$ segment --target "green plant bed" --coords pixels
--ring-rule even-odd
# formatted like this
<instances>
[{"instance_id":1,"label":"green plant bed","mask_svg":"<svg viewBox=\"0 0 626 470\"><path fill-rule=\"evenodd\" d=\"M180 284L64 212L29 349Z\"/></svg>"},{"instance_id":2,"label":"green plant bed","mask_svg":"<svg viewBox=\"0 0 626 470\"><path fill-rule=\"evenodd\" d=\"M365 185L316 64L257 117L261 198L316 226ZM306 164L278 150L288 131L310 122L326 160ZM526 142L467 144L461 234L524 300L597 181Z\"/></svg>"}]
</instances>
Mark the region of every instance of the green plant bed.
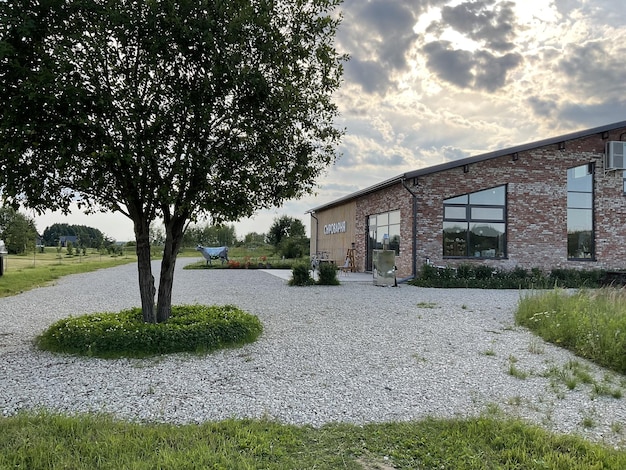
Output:
<instances>
[{"instance_id":1,"label":"green plant bed","mask_svg":"<svg viewBox=\"0 0 626 470\"><path fill-rule=\"evenodd\" d=\"M108 358L129 357L145 357L153 355L181 352L206 353L217 349L236 346L255 341L262 332L262 325L258 318L231 305L221 306L183 305L172 307L171 316L167 322L156 324L143 322L141 308L134 308L116 313L106 313L87 315L59 320L52 325L35 340L39 348L49 351Z\"/></svg>"},{"instance_id":2,"label":"green plant bed","mask_svg":"<svg viewBox=\"0 0 626 470\"><path fill-rule=\"evenodd\" d=\"M459 288L506 289L548 289L556 287L569 288L575 288L584 287L593 288L601 286L607 272L602 270L553 269L548 273L536 268L529 270L519 267L509 270L495 269L485 265L478 265L462 264L456 267L438 267L430 265L424 265L419 276L408 283L420 287Z\"/></svg>"}]
</instances>

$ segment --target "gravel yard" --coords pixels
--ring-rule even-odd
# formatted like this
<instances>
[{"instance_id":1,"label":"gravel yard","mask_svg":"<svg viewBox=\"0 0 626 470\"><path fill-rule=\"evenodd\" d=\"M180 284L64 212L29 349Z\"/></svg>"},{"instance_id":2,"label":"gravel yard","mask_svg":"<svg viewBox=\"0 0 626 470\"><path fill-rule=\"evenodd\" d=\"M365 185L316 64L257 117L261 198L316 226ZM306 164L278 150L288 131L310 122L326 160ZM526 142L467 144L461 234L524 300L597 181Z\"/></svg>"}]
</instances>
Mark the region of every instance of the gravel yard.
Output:
<instances>
[{"instance_id":1,"label":"gravel yard","mask_svg":"<svg viewBox=\"0 0 626 470\"><path fill-rule=\"evenodd\" d=\"M66 412L108 412L125 419L189 423L230 418L267 418L286 423L320 425L331 422L359 423L414 420L430 417L464 417L498 409L558 432L582 434L592 440L623 446L626 433L626 399L594 394L594 385L580 383L570 391L557 372L566 370L569 361L587 362L540 340L513 322L520 291L426 289L403 285L397 288L375 287L372 282L344 282L339 286L289 287L285 280L259 270L182 270L181 265L196 259L181 259L177 268L173 299L176 304L233 304L261 318L265 331L256 343L204 356L182 354L137 360L105 360L52 354L34 349L31 340L55 320L72 315L118 310L140 305L135 264L66 277L51 286L0 299L0 413L9 416L23 409L45 408ZM626 391L623 377L592 365L589 370L598 384L610 378L612 388Z\"/></svg>"}]
</instances>

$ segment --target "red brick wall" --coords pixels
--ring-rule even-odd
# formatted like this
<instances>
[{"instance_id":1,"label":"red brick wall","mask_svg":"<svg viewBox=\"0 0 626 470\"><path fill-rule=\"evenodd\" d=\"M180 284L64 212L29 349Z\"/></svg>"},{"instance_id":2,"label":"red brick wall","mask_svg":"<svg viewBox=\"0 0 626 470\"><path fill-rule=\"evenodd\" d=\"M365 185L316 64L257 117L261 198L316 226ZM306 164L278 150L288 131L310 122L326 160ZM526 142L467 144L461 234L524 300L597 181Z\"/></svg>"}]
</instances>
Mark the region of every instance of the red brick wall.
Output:
<instances>
[{"instance_id":1,"label":"red brick wall","mask_svg":"<svg viewBox=\"0 0 626 470\"><path fill-rule=\"evenodd\" d=\"M417 194L417 217L416 264L418 271L427 259L438 265L457 265L470 262L506 269L517 267L551 269L556 267L591 269L626 269L626 197L623 193L622 171L604 172L604 148L607 140L619 140L626 129L617 129L606 140L599 134L565 142L564 150L555 144L518 153L517 161L508 155L471 164L467 173L460 167L421 176L415 186L411 184L410 189ZM451 197L494 187L507 184L507 258L498 260L472 259L443 259L443 200ZM372 215L399 209L401 213L401 236L400 255L396 257L398 279L412 276L413 222L412 194L400 183L393 186L356 198L355 242L356 246L356 266L359 271L365 271L367 239L367 219ZM567 261L567 168L595 162L594 189L594 203L596 258L591 261Z\"/></svg>"},{"instance_id":2,"label":"red brick wall","mask_svg":"<svg viewBox=\"0 0 626 470\"><path fill-rule=\"evenodd\" d=\"M527 268L537 267L547 270L555 267L570 268L626 268L626 253L623 249L626 245L626 198L622 192L622 171L605 173L603 163L605 142L599 134L580 139L566 142L563 151L554 145L519 153L516 161L509 155L469 165L469 173L464 173L462 167L420 177L416 188L419 192L418 213L418 240L417 257L419 267L429 257L435 264L450 265L472 262L508 269L520 266ZM442 252L443 200L449 197L507 184L507 259L499 260L443 259ZM594 188L596 261L567 261L567 168L595 162ZM619 140L618 130L608 140Z\"/></svg>"}]
</instances>

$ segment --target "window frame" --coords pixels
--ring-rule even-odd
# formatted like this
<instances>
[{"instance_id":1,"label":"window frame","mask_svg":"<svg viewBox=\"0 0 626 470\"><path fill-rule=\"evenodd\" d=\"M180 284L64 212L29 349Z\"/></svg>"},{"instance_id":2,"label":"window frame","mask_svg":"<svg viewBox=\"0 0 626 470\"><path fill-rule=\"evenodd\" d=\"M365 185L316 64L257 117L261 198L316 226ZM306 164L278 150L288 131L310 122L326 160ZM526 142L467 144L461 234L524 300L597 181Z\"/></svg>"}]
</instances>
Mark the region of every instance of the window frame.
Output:
<instances>
[{"instance_id":1,"label":"window frame","mask_svg":"<svg viewBox=\"0 0 626 470\"><path fill-rule=\"evenodd\" d=\"M585 261L590 262L596 261L596 244L595 213L595 165L592 161L584 164L573 167L567 169L566 192L567 192L566 205L566 224L567 240L566 251L567 261ZM590 230L590 256L584 257L570 256L570 216L574 211L578 212L585 211L590 213L591 223ZM587 166L587 174L584 176L589 176L591 184L590 191L585 191L575 187L570 190L570 171L574 171L578 168L583 168ZM590 199L589 207L581 207L577 205L570 205L570 203L579 203L582 198L580 195L591 196ZM626 178L624 185L626 190Z\"/></svg>"},{"instance_id":2,"label":"window frame","mask_svg":"<svg viewBox=\"0 0 626 470\"><path fill-rule=\"evenodd\" d=\"M507 239L508 223L507 209L508 201L508 185L504 184L491 187L468 193L447 198L443 202L443 243L442 250L444 259L507 259L508 255ZM498 252L493 256L488 256L472 254L470 241L477 235L471 231L477 224L496 225L503 225L502 238L502 247L501 254L497 256ZM461 255L457 254L446 254L446 224L458 224L460 229L459 233L464 233L465 253ZM503 191L503 204L487 204L483 202L472 202L472 195L501 188ZM473 213L482 209L489 211L497 210L501 211L502 217L498 218L472 217ZM464 209L465 217L446 217L446 208L450 208L450 213L457 211L457 215L461 214L460 209Z\"/></svg>"}]
</instances>

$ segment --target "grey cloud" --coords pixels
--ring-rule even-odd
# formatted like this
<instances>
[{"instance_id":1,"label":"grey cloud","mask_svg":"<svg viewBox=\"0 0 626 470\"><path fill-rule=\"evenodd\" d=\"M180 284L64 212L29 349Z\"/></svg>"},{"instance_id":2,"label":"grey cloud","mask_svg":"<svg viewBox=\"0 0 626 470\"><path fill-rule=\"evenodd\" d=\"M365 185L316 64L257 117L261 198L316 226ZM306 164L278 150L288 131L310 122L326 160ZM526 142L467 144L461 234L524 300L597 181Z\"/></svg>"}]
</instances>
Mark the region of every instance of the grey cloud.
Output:
<instances>
[{"instance_id":1,"label":"grey cloud","mask_svg":"<svg viewBox=\"0 0 626 470\"><path fill-rule=\"evenodd\" d=\"M343 5L344 21L338 33L338 42L342 49L351 55L351 59L346 68L348 78L354 83L360 84L365 92L384 95L393 85L393 74L398 71L403 71L408 67L407 54L415 45L418 37L413 31L413 27L421 13L430 5L442 4L446 0L424 0L420 1L410 0L374 0L370 1L358 0L346 0ZM374 72L370 75L360 74L363 72ZM377 63L380 67L375 67L369 63ZM352 68L350 62L357 63Z\"/></svg>"},{"instance_id":2,"label":"grey cloud","mask_svg":"<svg viewBox=\"0 0 626 470\"><path fill-rule=\"evenodd\" d=\"M541 117L545 118L549 118L553 116L558 105L558 103L554 100L547 99L543 99L537 96L530 96L526 101L535 115Z\"/></svg>"},{"instance_id":3,"label":"grey cloud","mask_svg":"<svg viewBox=\"0 0 626 470\"><path fill-rule=\"evenodd\" d=\"M473 82L473 77L471 71L473 64L471 52L466 51L449 49L450 43L444 41L427 43L423 49L427 56L428 66L442 79L463 88L470 87Z\"/></svg>"},{"instance_id":4,"label":"grey cloud","mask_svg":"<svg viewBox=\"0 0 626 470\"><path fill-rule=\"evenodd\" d=\"M578 91L587 96L595 96L606 99L619 98L623 95L624 69L622 58L626 56L626 46L610 52L608 48L616 46L607 42L590 42L585 44L572 46L565 50L565 57L561 58L554 68L555 73L563 74L572 91Z\"/></svg>"},{"instance_id":5,"label":"grey cloud","mask_svg":"<svg viewBox=\"0 0 626 470\"><path fill-rule=\"evenodd\" d=\"M352 59L344 66L346 81L359 83L365 92L371 94L376 93L382 95L393 85L389 78L387 70L381 63L372 61L362 61L358 59Z\"/></svg>"},{"instance_id":6,"label":"grey cloud","mask_svg":"<svg viewBox=\"0 0 626 470\"><path fill-rule=\"evenodd\" d=\"M514 49L515 44L510 40L515 37L514 26L516 22L516 17L513 10L514 4L510 2L505 2L495 5L495 0L482 0L484 1L467 2L451 7L447 6L442 9L442 20L443 26L448 26L476 41L484 43L486 48L497 52L506 52Z\"/></svg>"},{"instance_id":7,"label":"grey cloud","mask_svg":"<svg viewBox=\"0 0 626 470\"><path fill-rule=\"evenodd\" d=\"M510 53L501 57L497 57L486 51L479 51L474 55L476 72L475 87L492 92L497 90L505 85L507 75L509 71L515 69L522 61L522 56L518 54Z\"/></svg>"},{"instance_id":8,"label":"grey cloud","mask_svg":"<svg viewBox=\"0 0 626 470\"><path fill-rule=\"evenodd\" d=\"M450 43L445 41L427 43L422 50L427 56L428 66L442 79L463 88L473 88L486 90L492 92L504 86L508 73L519 65L523 60L521 55L512 53L499 57L495 56L488 51L480 50L473 53L468 51L452 49Z\"/></svg>"}]
</instances>

